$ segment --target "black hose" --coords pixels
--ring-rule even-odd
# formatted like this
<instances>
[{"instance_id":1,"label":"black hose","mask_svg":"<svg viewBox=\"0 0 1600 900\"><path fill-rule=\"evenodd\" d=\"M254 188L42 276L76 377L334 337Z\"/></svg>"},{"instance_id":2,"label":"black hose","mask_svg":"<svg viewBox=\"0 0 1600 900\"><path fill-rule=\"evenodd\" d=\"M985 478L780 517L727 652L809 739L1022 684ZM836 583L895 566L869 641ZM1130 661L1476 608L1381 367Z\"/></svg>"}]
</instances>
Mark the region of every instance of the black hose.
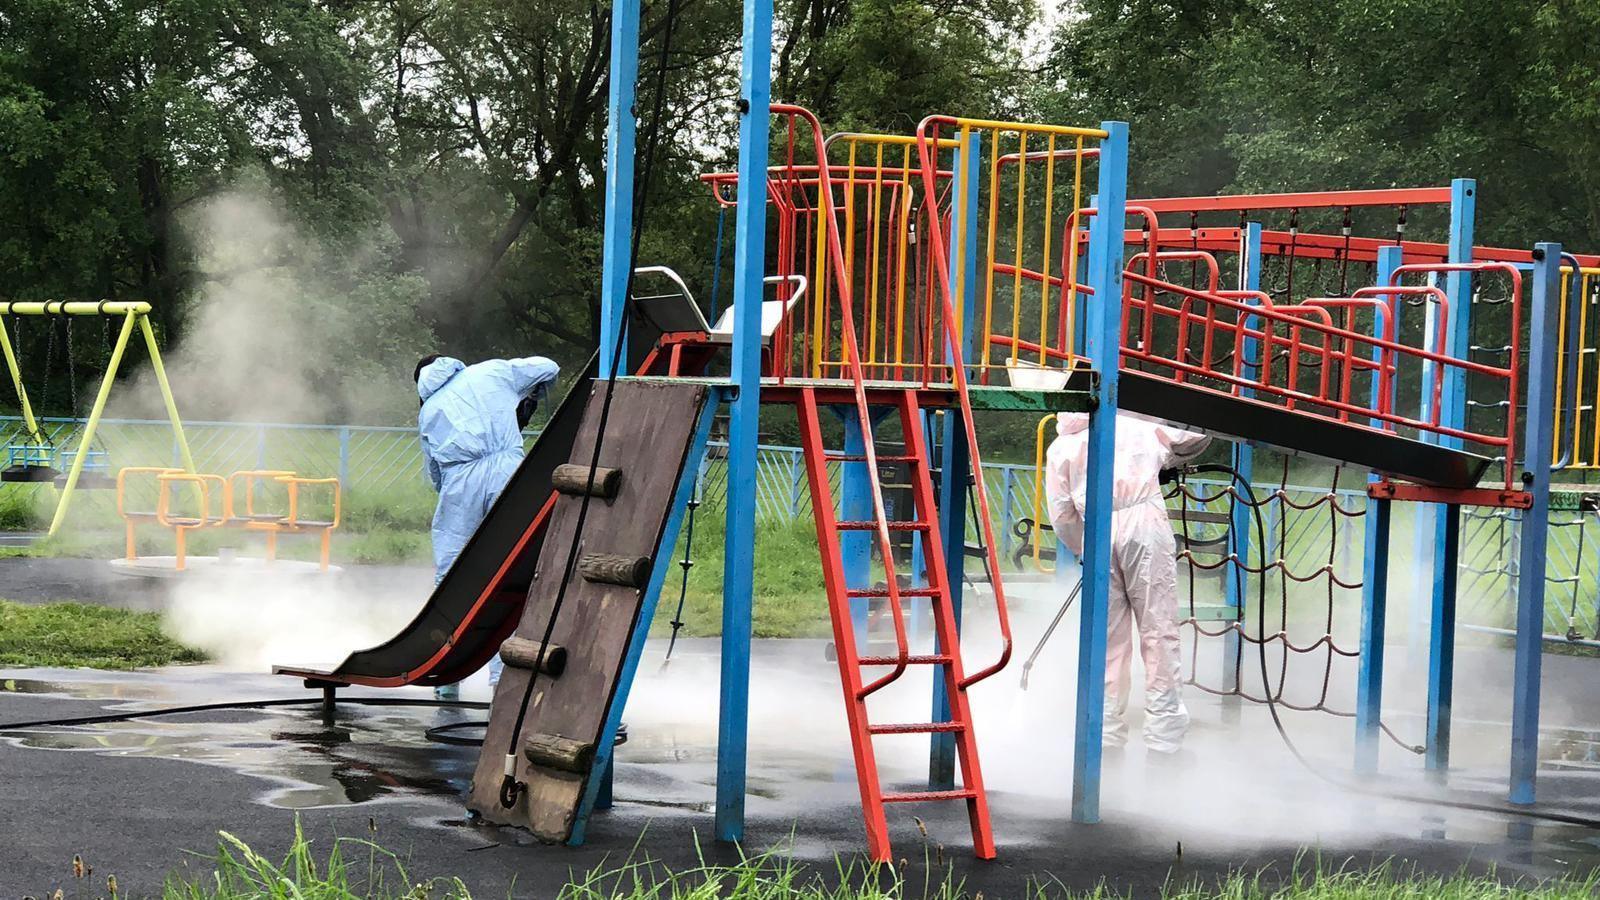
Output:
<instances>
[{"instance_id":1,"label":"black hose","mask_svg":"<svg viewBox=\"0 0 1600 900\"><path fill-rule=\"evenodd\" d=\"M622 318L626 322L631 306L633 284L644 226L647 197L665 109L666 77L680 0L669 0L664 16L652 109L642 154L643 162L632 196L633 218L627 271L624 283ZM561 581L540 641L537 659L545 658L576 567L600 458L605 442L612 402L626 343L625 337L618 333L613 349L590 461L587 486L579 507ZM523 690L514 727L508 734L499 802L505 810L514 807L525 785L516 779L517 741L522 731L539 673L538 667L533 667ZM750 111L750 115L765 114L766 111Z\"/></svg>"},{"instance_id":2,"label":"black hose","mask_svg":"<svg viewBox=\"0 0 1600 900\"><path fill-rule=\"evenodd\" d=\"M1278 735L1293 757L1313 776L1333 787L1358 794L1435 807L1488 813L1600 829L1600 818L1587 817L1501 804L1485 803L1395 792L1346 782L1328 775L1312 764L1295 745L1282 722L1269 682L1265 635L1266 579L1262 576L1258 581L1258 634L1257 647L1266 705ZM1205 464L1186 467L1184 471L1190 474L1222 474L1230 477L1235 485L1246 494L1256 527L1258 546L1266 546L1264 519L1252 485L1231 467L1223 464Z\"/></svg>"},{"instance_id":3,"label":"black hose","mask_svg":"<svg viewBox=\"0 0 1600 900\"><path fill-rule=\"evenodd\" d=\"M489 723L485 720L475 720L451 723L430 727L423 732L427 740L447 745L480 747L485 745L485 736L458 736L455 732L467 729L486 729Z\"/></svg>"},{"instance_id":4,"label":"black hose","mask_svg":"<svg viewBox=\"0 0 1600 900\"><path fill-rule=\"evenodd\" d=\"M0 732L49 727L64 727L121 722L146 718L224 710L244 710L321 705L326 700L319 698L285 698L223 702L117 713L0 723ZM349 697L336 699L336 703L343 704L382 707L405 707L487 709L489 705L485 702L420 698Z\"/></svg>"}]
</instances>

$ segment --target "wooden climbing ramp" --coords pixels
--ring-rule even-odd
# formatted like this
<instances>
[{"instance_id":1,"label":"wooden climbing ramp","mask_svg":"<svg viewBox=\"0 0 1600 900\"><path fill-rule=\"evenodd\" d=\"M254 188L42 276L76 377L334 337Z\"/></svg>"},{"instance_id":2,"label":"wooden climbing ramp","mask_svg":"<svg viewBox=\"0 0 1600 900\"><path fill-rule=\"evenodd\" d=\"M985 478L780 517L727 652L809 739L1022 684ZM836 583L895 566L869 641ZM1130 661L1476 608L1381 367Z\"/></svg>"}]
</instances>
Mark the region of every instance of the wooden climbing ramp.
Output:
<instances>
[{"instance_id":1,"label":"wooden climbing ramp","mask_svg":"<svg viewBox=\"0 0 1600 900\"><path fill-rule=\"evenodd\" d=\"M594 387L566 467L556 472L557 497L520 622L500 654L507 665L494 693L483 751L473 779L469 808L490 822L528 827L540 839L559 842L578 839L607 763L630 682L636 668L697 464L709 431L711 388L703 384L619 380L615 386L597 468L596 478L580 535L577 523L599 428L606 384ZM506 754L515 753L514 778L523 785L511 807L501 805ZM562 591L573 540L579 540L576 563ZM534 672L547 626L552 628L541 668Z\"/></svg>"}]
</instances>

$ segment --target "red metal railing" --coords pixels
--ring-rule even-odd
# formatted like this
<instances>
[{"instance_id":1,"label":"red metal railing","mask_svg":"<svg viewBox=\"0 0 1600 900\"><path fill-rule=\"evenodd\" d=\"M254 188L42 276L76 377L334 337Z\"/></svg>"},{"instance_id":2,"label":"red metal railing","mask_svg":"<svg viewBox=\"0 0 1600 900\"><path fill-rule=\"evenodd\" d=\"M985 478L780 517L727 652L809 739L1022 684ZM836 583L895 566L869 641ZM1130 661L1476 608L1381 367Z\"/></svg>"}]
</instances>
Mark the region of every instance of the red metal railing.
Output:
<instances>
[{"instance_id":1,"label":"red metal railing","mask_svg":"<svg viewBox=\"0 0 1600 900\"><path fill-rule=\"evenodd\" d=\"M1275 403L1304 414L1327 417L1358 427L1448 438L1500 450L1507 459L1515 460L1522 286L1521 274L1512 264L1418 264L1399 267L1389 285L1360 289L1343 298L1313 298L1294 305L1275 304L1265 293L1203 290L1172 283L1131 268L1124 273L1122 358L1146 371L1195 387ZM1448 345L1449 301L1443 290L1429 284L1401 284L1406 277L1440 275L1462 271L1478 276L1501 274L1508 278L1512 343L1507 366L1491 365L1451 354ZM1446 374L1451 371L1471 374L1504 388L1506 414L1500 427L1476 430L1442 421L1440 401ZM1396 405L1400 371L1408 366L1431 371L1429 414L1408 414ZM1417 347L1402 340L1402 312L1409 297L1438 306L1433 329ZM1362 373L1378 379L1376 400L1357 397L1354 382ZM1356 329L1356 313L1363 309L1373 310L1377 334ZM1251 339L1261 348L1257 360L1247 360L1242 350Z\"/></svg>"}]
</instances>

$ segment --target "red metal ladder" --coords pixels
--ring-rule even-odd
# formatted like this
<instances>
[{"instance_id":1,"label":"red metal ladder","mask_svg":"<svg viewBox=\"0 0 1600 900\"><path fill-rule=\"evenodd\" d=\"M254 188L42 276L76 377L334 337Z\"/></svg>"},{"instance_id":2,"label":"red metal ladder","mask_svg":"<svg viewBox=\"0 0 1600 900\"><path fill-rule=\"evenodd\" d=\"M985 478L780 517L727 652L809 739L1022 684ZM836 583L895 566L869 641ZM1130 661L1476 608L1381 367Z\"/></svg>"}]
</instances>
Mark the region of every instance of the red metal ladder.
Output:
<instances>
[{"instance_id":1,"label":"red metal ladder","mask_svg":"<svg viewBox=\"0 0 1600 900\"><path fill-rule=\"evenodd\" d=\"M975 680L963 675L959 633L944 558L928 452L917 390L909 388L875 388L869 393L858 382L854 399L863 424L864 452L858 456L829 452L824 447L817 394L811 387L800 390L799 419L843 691L871 858L881 862L893 862L885 808L890 803L962 800L967 806L976 856L990 860L996 853L966 688ZM962 776L958 789L886 793L880 781L873 739L878 735L952 733ZM869 720L867 698L901 676L910 666L936 665L944 682L950 710L949 721L875 724ZM856 521L838 520L828 473L828 463L864 464L872 481L873 519ZM861 656L858 652L850 601L857 599L886 601L896 634L896 654L887 656ZM841 536L850 531L875 533L886 579L884 588L849 588L845 581ZM926 566L926 587L900 587L895 570L891 532L920 532ZM879 475L879 463L900 463L908 467L915 513L909 519L891 520L886 515ZM930 602L937 651L923 655L910 654L902 600L923 597ZM906 447L902 455L877 455L867 414L869 406L897 410ZM863 677L867 669L889 669L869 681Z\"/></svg>"}]
</instances>

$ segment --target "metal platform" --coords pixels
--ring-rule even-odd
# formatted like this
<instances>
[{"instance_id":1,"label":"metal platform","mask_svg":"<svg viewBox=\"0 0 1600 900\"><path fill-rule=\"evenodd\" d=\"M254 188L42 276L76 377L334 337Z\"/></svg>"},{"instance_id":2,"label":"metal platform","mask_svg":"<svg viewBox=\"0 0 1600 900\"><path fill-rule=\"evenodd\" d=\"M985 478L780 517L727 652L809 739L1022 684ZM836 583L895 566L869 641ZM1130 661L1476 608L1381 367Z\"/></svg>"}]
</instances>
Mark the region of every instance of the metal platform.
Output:
<instances>
[{"instance_id":1,"label":"metal platform","mask_svg":"<svg viewBox=\"0 0 1600 900\"><path fill-rule=\"evenodd\" d=\"M1125 369L1119 376L1119 407L1228 439L1269 447L1301 456L1354 465L1419 484L1456 488L1475 487L1493 461L1487 457L1280 406ZM974 410L1051 413L1088 411L1096 372L1082 368L1074 372L1063 391L1036 390L1002 386L973 385L968 389ZM794 403L800 388L816 388L822 403L854 403L854 393L849 381L829 379L762 379L763 402ZM933 385L918 392L924 406L937 408L955 403L955 390L947 385ZM730 385L725 378L675 378L641 375L623 380ZM904 382L867 381L867 392L905 390Z\"/></svg>"},{"instance_id":2,"label":"metal platform","mask_svg":"<svg viewBox=\"0 0 1600 900\"><path fill-rule=\"evenodd\" d=\"M108 563L114 572L127 576L154 579L197 578L232 578L245 577L271 579L321 577L336 574L343 570L336 565L324 569L316 562L280 559L270 561L257 557L225 557L188 555L185 560L185 569L177 569L175 556L144 556L133 559L113 559Z\"/></svg>"},{"instance_id":3,"label":"metal platform","mask_svg":"<svg viewBox=\"0 0 1600 900\"><path fill-rule=\"evenodd\" d=\"M1095 373L1086 370L1063 390L1042 390L1005 386L973 385L968 388L973 410L1051 413L1058 412L1087 411L1090 407L1090 389ZM854 384L847 379L777 378L762 378L761 401L769 403L794 403L803 387L817 389L819 401L825 403L854 403ZM956 404L956 388L947 384L934 384L919 390L919 402L923 407L942 408ZM727 388L732 386L728 378L679 376L626 376L619 381L690 383ZM865 386L869 394L875 391L904 391L908 386L907 382L867 380Z\"/></svg>"},{"instance_id":4,"label":"metal platform","mask_svg":"<svg viewBox=\"0 0 1600 900\"><path fill-rule=\"evenodd\" d=\"M1136 371L1124 370L1119 377L1119 407L1211 434L1336 463L1351 464L1415 483L1455 488L1475 487L1492 462L1487 457L1290 409L1270 403L1186 385Z\"/></svg>"}]
</instances>

